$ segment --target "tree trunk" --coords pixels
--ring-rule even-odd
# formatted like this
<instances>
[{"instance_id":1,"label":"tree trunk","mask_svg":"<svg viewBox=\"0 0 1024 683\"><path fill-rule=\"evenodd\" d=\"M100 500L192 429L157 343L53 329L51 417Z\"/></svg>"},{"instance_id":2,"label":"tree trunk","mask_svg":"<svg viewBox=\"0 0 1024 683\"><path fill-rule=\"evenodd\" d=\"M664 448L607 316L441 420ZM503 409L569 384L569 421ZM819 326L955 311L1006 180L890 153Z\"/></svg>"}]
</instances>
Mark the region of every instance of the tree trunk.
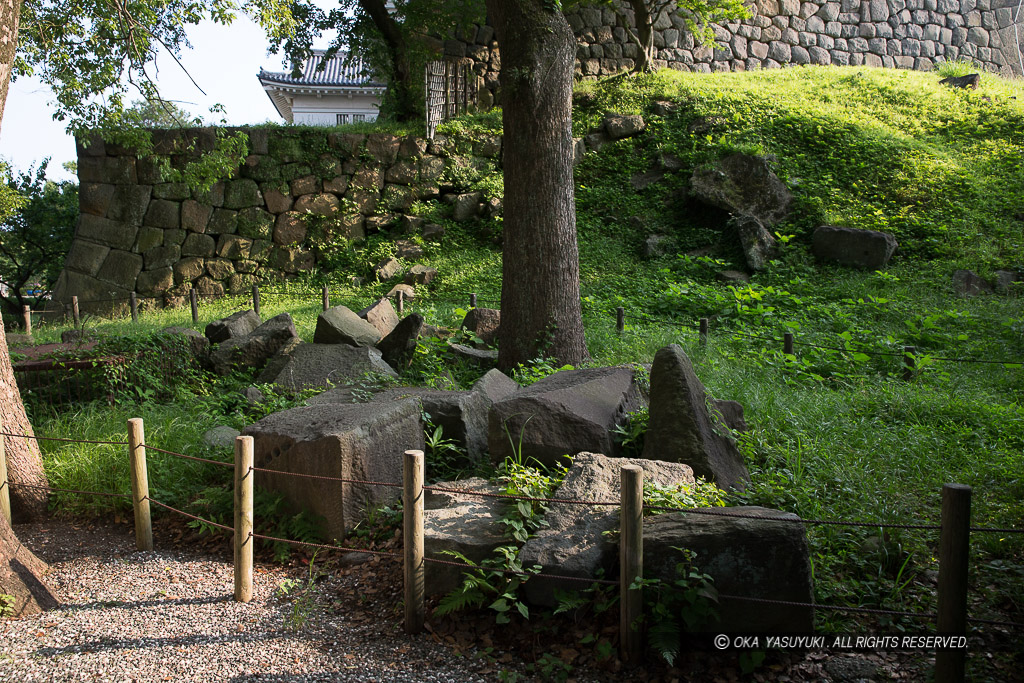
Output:
<instances>
[{"instance_id":1,"label":"tree trunk","mask_svg":"<svg viewBox=\"0 0 1024 683\"><path fill-rule=\"evenodd\" d=\"M15 380L2 323L0 326L0 426L0 430L11 433L33 435L33 431L25 412ZM37 442L31 439L5 437L8 477L11 482L35 486L48 486ZM20 12L20 0L0 0L0 122L6 101L16 47ZM47 496L45 491L15 486L10 489L12 513L16 521L25 521L42 516L46 512Z\"/></svg>"},{"instance_id":2,"label":"tree trunk","mask_svg":"<svg viewBox=\"0 0 1024 683\"><path fill-rule=\"evenodd\" d=\"M47 570L47 565L19 542L5 517L0 514L0 595L12 596L13 603L0 605L0 615L16 617L39 612L57 607L58 602L51 590L41 579Z\"/></svg>"},{"instance_id":3,"label":"tree trunk","mask_svg":"<svg viewBox=\"0 0 1024 683\"><path fill-rule=\"evenodd\" d=\"M630 6L634 13L636 28L636 33L634 37L638 44L638 56L633 71L635 73L641 73L653 71L654 47L654 40L653 19L645 0L630 0Z\"/></svg>"},{"instance_id":4,"label":"tree trunk","mask_svg":"<svg viewBox=\"0 0 1024 683\"><path fill-rule=\"evenodd\" d=\"M542 0L485 0L503 56L500 77L503 107L504 240L499 351L499 366L506 370L541 355L554 358L561 363L578 364L587 357L581 314L573 171L574 146L571 132L572 94L576 41L562 12L546 10Z\"/></svg>"},{"instance_id":5,"label":"tree trunk","mask_svg":"<svg viewBox=\"0 0 1024 683\"><path fill-rule=\"evenodd\" d=\"M388 50L392 72L387 96L393 103L392 115L399 121L407 121L420 117L422 113L420 105L415 96L416 90L413 70L406 38L402 33L401 29L389 12L383 0L359 0L360 7L369 16L380 33Z\"/></svg>"}]
</instances>

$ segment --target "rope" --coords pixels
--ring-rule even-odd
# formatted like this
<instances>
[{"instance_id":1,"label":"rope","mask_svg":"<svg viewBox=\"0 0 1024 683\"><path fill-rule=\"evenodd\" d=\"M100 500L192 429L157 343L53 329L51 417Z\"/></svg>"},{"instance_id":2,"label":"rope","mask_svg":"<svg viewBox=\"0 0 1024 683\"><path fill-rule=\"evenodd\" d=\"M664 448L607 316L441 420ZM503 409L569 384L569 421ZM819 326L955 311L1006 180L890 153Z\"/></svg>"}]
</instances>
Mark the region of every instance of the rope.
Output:
<instances>
[{"instance_id":1,"label":"rope","mask_svg":"<svg viewBox=\"0 0 1024 683\"><path fill-rule=\"evenodd\" d=\"M289 472L252 467L251 471L261 472L265 473L300 477L320 480L335 481L354 484L394 487L400 488L404 485L399 483L367 481L326 476Z\"/></svg>"},{"instance_id":2,"label":"rope","mask_svg":"<svg viewBox=\"0 0 1024 683\"><path fill-rule=\"evenodd\" d=\"M166 504L147 496L145 500L176 513L192 519L227 531L234 532L234 528L211 521L174 508Z\"/></svg>"},{"instance_id":3,"label":"rope","mask_svg":"<svg viewBox=\"0 0 1024 683\"><path fill-rule=\"evenodd\" d=\"M181 453L174 452L143 444L145 449L154 451L177 457L200 462L218 465L228 467L234 467L233 463L227 463L222 461L218 461L186 455Z\"/></svg>"},{"instance_id":4,"label":"rope","mask_svg":"<svg viewBox=\"0 0 1024 683\"><path fill-rule=\"evenodd\" d=\"M846 611L870 614L902 616L925 619L937 619L937 613L922 613L855 607L798 602L719 594L719 598L783 606L804 607L811 607L815 609L821 609L839 611Z\"/></svg>"},{"instance_id":5,"label":"rope","mask_svg":"<svg viewBox=\"0 0 1024 683\"><path fill-rule=\"evenodd\" d=\"M57 492L62 492L107 497L112 497L131 498L130 494L98 492L42 486L13 482L7 482L10 486L27 488Z\"/></svg>"},{"instance_id":6,"label":"rope","mask_svg":"<svg viewBox=\"0 0 1024 683\"><path fill-rule=\"evenodd\" d=\"M25 438L39 440L46 440L76 443L94 444L117 445L128 445L128 443L123 441L102 441L84 440L53 437L37 436L33 436L22 434L16 434L4 432L0 432L0 436L5 436L19 438Z\"/></svg>"},{"instance_id":7,"label":"rope","mask_svg":"<svg viewBox=\"0 0 1024 683\"><path fill-rule=\"evenodd\" d=\"M307 546L321 549L371 554L399 559L403 557L401 554L367 549L361 549L299 541L268 536L250 533L250 538L253 538L278 542L294 545Z\"/></svg>"},{"instance_id":8,"label":"rope","mask_svg":"<svg viewBox=\"0 0 1024 683\"><path fill-rule=\"evenodd\" d=\"M1024 629L1024 623L982 619L968 617L967 620L969 622L1000 626L1004 626L1014 628Z\"/></svg>"},{"instance_id":9,"label":"rope","mask_svg":"<svg viewBox=\"0 0 1024 683\"><path fill-rule=\"evenodd\" d=\"M619 506L622 504L618 501L591 501L568 499L522 497L510 494L499 494L480 492L442 487L424 486L422 490L436 492L445 492L490 498L507 499L529 502L558 503L577 505L610 506Z\"/></svg>"},{"instance_id":10,"label":"rope","mask_svg":"<svg viewBox=\"0 0 1024 683\"><path fill-rule=\"evenodd\" d=\"M735 514L705 509L683 508L673 508L658 506L643 506L647 510L666 512L684 512L716 516L741 518L796 523L859 527L882 528L917 529L926 530L941 530L941 525L917 524L895 524L868 522L848 522L833 520L810 519L779 517L765 517L747 514Z\"/></svg>"},{"instance_id":11,"label":"rope","mask_svg":"<svg viewBox=\"0 0 1024 683\"><path fill-rule=\"evenodd\" d=\"M993 533L1006 533L1015 534L1024 533L1024 529L1006 528L978 527L971 527L968 529L972 532Z\"/></svg>"},{"instance_id":12,"label":"rope","mask_svg":"<svg viewBox=\"0 0 1024 683\"><path fill-rule=\"evenodd\" d=\"M546 574L539 573L533 574L529 572L512 570L504 568L476 566L464 563L429 557L423 557L424 561L430 563L463 568L473 570L479 570L496 573L509 574L531 578L542 578L563 580L581 582L591 584L595 583L615 586L620 585L618 581L603 579Z\"/></svg>"}]
</instances>

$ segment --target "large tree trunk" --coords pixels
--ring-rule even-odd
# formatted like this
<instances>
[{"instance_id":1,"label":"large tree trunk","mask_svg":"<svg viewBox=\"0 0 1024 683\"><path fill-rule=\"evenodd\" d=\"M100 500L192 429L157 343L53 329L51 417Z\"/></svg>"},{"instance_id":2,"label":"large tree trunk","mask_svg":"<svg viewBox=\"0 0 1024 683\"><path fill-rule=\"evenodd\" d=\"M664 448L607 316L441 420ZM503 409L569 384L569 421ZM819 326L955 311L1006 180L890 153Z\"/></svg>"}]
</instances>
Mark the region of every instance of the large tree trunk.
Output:
<instances>
[{"instance_id":1,"label":"large tree trunk","mask_svg":"<svg viewBox=\"0 0 1024 683\"><path fill-rule=\"evenodd\" d=\"M387 47L392 69L388 96L393 104L393 115L399 121L412 120L422 115L420 104L415 96L416 91L414 79L417 75L413 71L406 38L397 23L388 11L384 0L359 0L360 7L372 20L380 33Z\"/></svg>"},{"instance_id":2,"label":"large tree trunk","mask_svg":"<svg viewBox=\"0 0 1024 683\"><path fill-rule=\"evenodd\" d=\"M578 364L587 357L580 307L578 253L573 176L574 147L571 128L572 94L576 41L562 12L547 10L541 0L486 0L487 9L496 31L502 58L500 79L503 107L503 168L504 180L503 269L499 338L499 366L506 370L543 354L561 363Z\"/></svg>"},{"instance_id":3,"label":"large tree trunk","mask_svg":"<svg viewBox=\"0 0 1024 683\"><path fill-rule=\"evenodd\" d=\"M9 595L14 601L6 605L0 604L0 613L4 616L19 616L35 613L56 607L58 602L51 590L41 579L47 569L47 565L19 542L5 517L0 514L0 595Z\"/></svg>"},{"instance_id":4,"label":"large tree trunk","mask_svg":"<svg viewBox=\"0 0 1024 683\"><path fill-rule=\"evenodd\" d=\"M11 433L33 435L15 380L2 323L0 323L0 430ZM4 437L8 475L12 483L46 487L47 483L37 442L33 439ZM5 106L16 48L20 11L20 0L0 0L0 122ZM47 495L43 490L14 486L10 491L12 510L15 521L26 521L43 515L46 511Z\"/></svg>"},{"instance_id":5,"label":"large tree trunk","mask_svg":"<svg viewBox=\"0 0 1024 683\"><path fill-rule=\"evenodd\" d=\"M636 33L631 33L639 48L636 62L633 69L633 73L641 73L653 71L654 47L654 41L653 18L647 5L647 0L630 0L630 6L633 10L636 27Z\"/></svg>"}]
</instances>

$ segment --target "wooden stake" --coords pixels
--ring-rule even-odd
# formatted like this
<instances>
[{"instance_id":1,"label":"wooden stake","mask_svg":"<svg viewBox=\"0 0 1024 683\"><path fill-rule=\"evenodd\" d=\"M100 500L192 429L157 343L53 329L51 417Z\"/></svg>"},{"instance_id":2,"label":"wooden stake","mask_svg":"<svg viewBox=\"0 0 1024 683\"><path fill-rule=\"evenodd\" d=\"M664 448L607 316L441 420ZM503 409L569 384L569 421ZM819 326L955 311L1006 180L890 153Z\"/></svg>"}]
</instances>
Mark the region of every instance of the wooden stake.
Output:
<instances>
[{"instance_id":1,"label":"wooden stake","mask_svg":"<svg viewBox=\"0 0 1024 683\"><path fill-rule=\"evenodd\" d=\"M254 439L250 436L238 436L235 442L234 509L234 597L236 602L248 602L252 600L253 586L253 551L254 539L252 535L253 530L254 474Z\"/></svg>"},{"instance_id":2,"label":"wooden stake","mask_svg":"<svg viewBox=\"0 0 1024 683\"><path fill-rule=\"evenodd\" d=\"M254 284L252 287L252 294L253 308L254 312L258 315L260 314L260 293L258 285Z\"/></svg>"},{"instance_id":3,"label":"wooden stake","mask_svg":"<svg viewBox=\"0 0 1024 683\"><path fill-rule=\"evenodd\" d=\"M912 346L904 346L904 371L902 377L904 381L910 381L914 375L916 367L916 347Z\"/></svg>"},{"instance_id":4,"label":"wooden stake","mask_svg":"<svg viewBox=\"0 0 1024 683\"><path fill-rule=\"evenodd\" d=\"M624 465L620 468L621 488L620 537L620 641L623 659L632 664L641 662L643 650L642 635L638 622L642 614L642 590L629 588L635 580L643 577L643 519L642 515L643 493L643 469L635 465Z\"/></svg>"},{"instance_id":5,"label":"wooden stake","mask_svg":"<svg viewBox=\"0 0 1024 683\"><path fill-rule=\"evenodd\" d=\"M147 465L143 419L139 418L128 419L128 439L132 494L135 524L135 530L137 549L141 551L153 551L153 543L151 517L149 498Z\"/></svg>"},{"instance_id":6,"label":"wooden stake","mask_svg":"<svg viewBox=\"0 0 1024 683\"><path fill-rule=\"evenodd\" d=\"M702 346L706 346L708 341L709 325L708 318L699 318L699 341Z\"/></svg>"},{"instance_id":7,"label":"wooden stake","mask_svg":"<svg viewBox=\"0 0 1024 683\"><path fill-rule=\"evenodd\" d=\"M793 333L788 332L784 334L784 354L790 355L794 355L794 337Z\"/></svg>"},{"instance_id":8,"label":"wooden stake","mask_svg":"<svg viewBox=\"0 0 1024 683\"><path fill-rule=\"evenodd\" d=\"M424 515L423 485L424 477L424 452L419 450L409 450L404 453L403 491L404 577L405 629L407 634L417 634L422 631L425 618L425 590L424 533L423 529Z\"/></svg>"},{"instance_id":9,"label":"wooden stake","mask_svg":"<svg viewBox=\"0 0 1024 683\"><path fill-rule=\"evenodd\" d=\"M24 305L22 310L23 314L24 330L26 335L32 335L31 309L29 305Z\"/></svg>"},{"instance_id":10,"label":"wooden stake","mask_svg":"<svg viewBox=\"0 0 1024 683\"><path fill-rule=\"evenodd\" d=\"M190 300L191 312L193 324L198 324L198 308L197 291L193 288L190 292Z\"/></svg>"},{"instance_id":11,"label":"wooden stake","mask_svg":"<svg viewBox=\"0 0 1024 683\"><path fill-rule=\"evenodd\" d=\"M471 293L470 295L470 299L469 304L471 308L473 308L477 307L477 294L475 293Z\"/></svg>"},{"instance_id":12,"label":"wooden stake","mask_svg":"<svg viewBox=\"0 0 1024 683\"><path fill-rule=\"evenodd\" d=\"M398 290L396 294L397 304L397 311L399 315L402 315L404 311L404 300L405 298L403 290Z\"/></svg>"},{"instance_id":13,"label":"wooden stake","mask_svg":"<svg viewBox=\"0 0 1024 683\"><path fill-rule=\"evenodd\" d=\"M967 599L970 543L971 487L958 484L945 484L942 490L942 499L939 561L937 633L941 635L966 635L967 623ZM948 649L936 651L935 683L962 683L965 679L966 649Z\"/></svg>"},{"instance_id":14,"label":"wooden stake","mask_svg":"<svg viewBox=\"0 0 1024 683\"><path fill-rule=\"evenodd\" d=\"M617 319L616 328L619 333L624 331L625 316L625 312L624 307L617 307Z\"/></svg>"},{"instance_id":15,"label":"wooden stake","mask_svg":"<svg viewBox=\"0 0 1024 683\"><path fill-rule=\"evenodd\" d=\"M329 290L326 284L322 288L322 301L323 311L327 311L330 307L330 303Z\"/></svg>"},{"instance_id":16,"label":"wooden stake","mask_svg":"<svg viewBox=\"0 0 1024 683\"><path fill-rule=\"evenodd\" d=\"M134 291L130 293L130 307L131 317L133 322L137 322L138 318L138 306L137 295Z\"/></svg>"},{"instance_id":17,"label":"wooden stake","mask_svg":"<svg viewBox=\"0 0 1024 683\"><path fill-rule=\"evenodd\" d=\"M8 523L12 523L12 519L6 461L5 444L4 437L0 433L0 512L6 519ZM0 432L3 432L2 422L0 424Z\"/></svg>"},{"instance_id":18,"label":"wooden stake","mask_svg":"<svg viewBox=\"0 0 1024 683\"><path fill-rule=\"evenodd\" d=\"M79 305L79 301L77 295L72 295L72 311L74 326L77 329L81 327L80 312Z\"/></svg>"}]
</instances>

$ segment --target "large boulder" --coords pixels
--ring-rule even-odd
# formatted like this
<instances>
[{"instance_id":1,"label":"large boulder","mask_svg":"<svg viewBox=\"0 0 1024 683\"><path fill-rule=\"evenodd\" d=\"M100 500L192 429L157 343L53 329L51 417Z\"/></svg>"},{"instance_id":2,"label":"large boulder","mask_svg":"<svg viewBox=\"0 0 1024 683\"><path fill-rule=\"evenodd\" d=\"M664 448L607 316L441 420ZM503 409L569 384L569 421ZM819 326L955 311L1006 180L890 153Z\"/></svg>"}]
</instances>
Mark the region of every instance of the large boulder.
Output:
<instances>
[{"instance_id":1,"label":"large boulder","mask_svg":"<svg viewBox=\"0 0 1024 683\"><path fill-rule=\"evenodd\" d=\"M722 595L805 603L814 603L811 567L805 528L796 515L758 507L735 507L708 510L711 514L687 513L668 513L647 518L644 522L644 576L670 582L676 580L675 567L683 558L679 548L686 548L697 553L693 564L697 570L710 575L717 590ZM718 603L719 621L706 627L710 632L745 633L811 633L814 629L814 608L775 605L722 598ZM789 521L770 521L766 518L781 518Z\"/></svg>"},{"instance_id":2,"label":"large boulder","mask_svg":"<svg viewBox=\"0 0 1024 683\"><path fill-rule=\"evenodd\" d=\"M208 358L209 354L210 343L208 338L196 330L190 328L179 326L171 326L161 330L160 334L179 339L188 346L190 352L200 362L205 363Z\"/></svg>"},{"instance_id":3,"label":"large boulder","mask_svg":"<svg viewBox=\"0 0 1024 683\"><path fill-rule=\"evenodd\" d=\"M339 305L328 309L319 315L316 322L313 341L318 344L345 344L353 346L374 346L383 336L377 328L343 305Z\"/></svg>"},{"instance_id":4,"label":"large boulder","mask_svg":"<svg viewBox=\"0 0 1024 683\"><path fill-rule=\"evenodd\" d=\"M478 496L431 492L426 492L424 499L424 551L426 556L451 561L458 561L454 557L445 555L443 551L457 551L477 565L491 557L495 548L509 543L504 534L504 525L499 523L504 506L508 504L505 500ZM448 593L461 585L465 570L455 566L430 562L426 564L425 581L427 595ZM438 483L434 487L494 494L502 493L499 488L480 478Z\"/></svg>"},{"instance_id":5,"label":"large boulder","mask_svg":"<svg viewBox=\"0 0 1024 683\"><path fill-rule=\"evenodd\" d=\"M618 540L608 538L604 532L619 528L619 506L592 506L553 502L544 517L549 526L541 530L522 547L519 557L524 566L541 565L544 573L591 579L601 568L610 576L618 561ZM621 493L620 474L622 465L635 465L644 469L644 481L653 482L665 487L694 483L693 471L687 465L638 459L613 458L593 453L579 453L574 458L566 478L553 497L561 499L596 501L619 501ZM556 606L555 590L579 590L580 583L569 580L546 579L526 582L526 598L534 605Z\"/></svg>"},{"instance_id":6,"label":"large boulder","mask_svg":"<svg viewBox=\"0 0 1024 683\"><path fill-rule=\"evenodd\" d=\"M393 483L398 487L372 485L257 472L255 483L260 487L281 492L294 507L308 510L325 518L329 538L341 539L372 510L394 502L400 497L404 451L412 449L423 450L424 444L419 401L408 399L389 403L325 404L295 408L270 415L247 427L242 433L255 437L255 467L292 473L353 480Z\"/></svg>"},{"instance_id":7,"label":"large boulder","mask_svg":"<svg viewBox=\"0 0 1024 683\"><path fill-rule=\"evenodd\" d=\"M252 310L247 310L234 313L228 317L213 321L205 327L205 337L213 344L218 344L233 338L238 338L246 336L258 327L262 322L259 316Z\"/></svg>"},{"instance_id":8,"label":"large boulder","mask_svg":"<svg viewBox=\"0 0 1024 683\"><path fill-rule=\"evenodd\" d=\"M754 217L764 225L769 227L777 223L788 214L792 197L785 184L770 168L767 160L761 157L742 154L734 154L720 160L713 165L695 170L691 179L691 193L701 201L734 214Z\"/></svg>"},{"instance_id":9,"label":"large boulder","mask_svg":"<svg viewBox=\"0 0 1024 683\"><path fill-rule=\"evenodd\" d=\"M417 343L424 326L424 317L417 313L411 313L400 321L391 332L377 343L377 348L381 353L384 360L392 367L401 369L409 365L416 348Z\"/></svg>"},{"instance_id":10,"label":"large boulder","mask_svg":"<svg viewBox=\"0 0 1024 683\"><path fill-rule=\"evenodd\" d=\"M486 372L471 388L472 391L481 393L492 403L508 398L519 390L519 385L498 369L494 368Z\"/></svg>"},{"instance_id":11,"label":"large boulder","mask_svg":"<svg viewBox=\"0 0 1024 683\"><path fill-rule=\"evenodd\" d=\"M759 220L751 216L736 216L729 221L730 226L735 230L744 254L748 267L754 271L763 270L776 254L776 239Z\"/></svg>"},{"instance_id":12,"label":"large boulder","mask_svg":"<svg viewBox=\"0 0 1024 683\"><path fill-rule=\"evenodd\" d=\"M493 345L496 339L500 322L500 311L495 309L473 307L466 315L462 323L462 327L471 332L486 345Z\"/></svg>"},{"instance_id":13,"label":"large boulder","mask_svg":"<svg viewBox=\"0 0 1024 683\"><path fill-rule=\"evenodd\" d=\"M617 455L618 449L611 431L624 421L626 414L641 407L642 399L631 367L604 367L557 372L495 403L489 415L489 443L491 456L497 462L517 455L525 463L530 457L550 466L564 456L586 451Z\"/></svg>"},{"instance_id":14,"label":"large boulder","mask_svg":"<svg viewBox=\"0 0 1024 683\"><path fill-rule=\"evenodd\" d=\"M953 272L952 281L954 289L957 295L961 297L967 297L976 296L982 294L989 294L993 292L993 287L989 282L972 271L961 269Z\"/></svg>"},{"instance_id":15,"label":"large boulder","mask_svg":"<svg viewBox=\"0 0 1024 683\"><path fill-rule=\"evenodd\" d=\"M897 248L898 244L895 238L888 233L837 226L825 225L815 229L812 240L812 252L819 261L870 270L878 270L886 266Z\"/></svg>"},{"instance_id":16,"label":"large boulder","mask_svg":"<svg viewBox=\"0 0 1024 683\"><path fill-rule=\"evenodd\" d=\"M289 313L282 313L265 322L247 335L239 338L234 337L220 344L209 356L215 372L222 375L228 375L235 366L254 368L261 368L283 347L297 338L297 332Z\"/></svg>"},{"instance_id":17,"label":"large boulder","mask_svg":"<svg viewBox=\"0 0 1024 683\"><path fill-rule=\"evenodd\" d=\"M457 445L465 450L469 459L475 462L482 462L488 447L488 413L491 403L483 394L472 391L448 391L419 387L399 387L374 395L373 401L392 401L410 397L418 399L433 424L442 427L443 436L453 440Z\"/></svg>"},{"instance_id":18,"label":"large boulder","mask_svg":"<svg viewBox=\"0 0 1024 683\"><path fill-rule=\"evenodd\" d=\"M356 379L369 372L375 372L397 377L395 371L383 360L379 351L371 347L358 347L341 344L323 344L298 342L283 348L265 367L258 378L258 383L272 383L292 391L329 386Z\"/></svg>"},{"instance_id":19,"label":"large boulder","mask_svg":"<svg viewBox=\"0 0 1024 683\"><path fill-rule=\"evenodd\" d=\"M696 476L705 478L723 488L742 488L749 480L749 474L735 443L728 435L730 430L718 414L709 412L705 388L696 375L688 358L678 345L671 345L661 349L656 353L650 374L649 420L643 455L648 459L684 463L692 467Z\"/></svg>"},{"instance_id":20,"label":"large boulder","mask_svg":"<svg viewBox=\"0 0 1024 683\"><path fill-rule=\"evenodd\" d=\"M357 315L373 326L380 334L380 338L385 337L393 331L399 322L399 318L394 308L389 300L385 297L360 311Z\"/></svg>"}]
</instances>

